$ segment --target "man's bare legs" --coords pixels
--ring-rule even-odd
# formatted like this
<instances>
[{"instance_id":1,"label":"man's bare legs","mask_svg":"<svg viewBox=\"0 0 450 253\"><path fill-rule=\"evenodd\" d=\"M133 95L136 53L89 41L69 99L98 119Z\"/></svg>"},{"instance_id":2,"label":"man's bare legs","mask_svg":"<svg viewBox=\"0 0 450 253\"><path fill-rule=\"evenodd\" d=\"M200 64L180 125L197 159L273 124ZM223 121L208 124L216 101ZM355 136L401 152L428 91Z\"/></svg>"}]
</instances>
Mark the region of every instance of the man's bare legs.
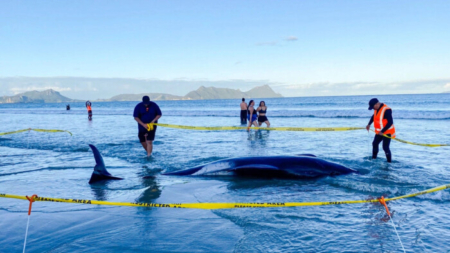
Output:
<instances>
[{"instance_id":1,"label":"man's bare legs","mask_svg":"<svg viewBox=\"0 0 450 253\"><path fill-rule=\"evenodd\" d=\"M152 153L153 147L153 141L149 141L149 140L145 142L141 142L142 147L147 151L147 156L150 157Z\"/></svg>"},{"instance_id":2,"label":"man's bare legs","mask_svg":"<svg viewBox=\"0 0 450 253\"><path fill-rule=\"evenodd\" d=\"M153 147L153 141L147 141L146 145L147 147L147 157L150 157L152 153Z\"/></svg>"},{"instance_id":3,"label":"man's bare legs","mask_svg":"<svg viewBox=\"0 0 450 253\"><path fill-rule=\"evenodd\" d=\"M147 151L147 143L145 142L141 142L142 147Z\"/></svg>"}]
</instances>

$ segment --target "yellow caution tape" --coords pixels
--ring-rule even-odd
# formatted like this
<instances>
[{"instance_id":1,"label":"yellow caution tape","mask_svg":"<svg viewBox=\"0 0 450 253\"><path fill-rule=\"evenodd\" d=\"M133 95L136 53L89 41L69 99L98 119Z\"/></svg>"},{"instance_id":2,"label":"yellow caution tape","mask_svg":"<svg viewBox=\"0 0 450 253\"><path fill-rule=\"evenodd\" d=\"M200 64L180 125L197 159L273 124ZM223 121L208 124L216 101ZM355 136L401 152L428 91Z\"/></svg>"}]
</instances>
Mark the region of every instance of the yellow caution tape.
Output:
<instances>
[{"instance_id":1,"label":"yellow caution tape","mask_svg":"<svg viewBox=\"0 0 450 253\"><path fill-rule=\"evenodd\" d=\"M383 134L384 137L395 140L399 142L406 143L406 144L422 146L429 147L437 147L450 146L450 144L426 144L418 143L407 141L400 139L399 139L395 137L394 138ZM374 132L376 131L370 130Z\"/></svg>"},{"instance_id":2,"label":"yellow caution tape","mask_svg":"<svg viewBox=\"0 0 450 253\"><path fill-rule=\"evenodd\" d=\"M356 127L339 127L317 128L313 128L291 127L276 127L272 128L264 127L252 127L252 129L256 129L276 131L343 131L360 130L366 128ZM213 127L193 126L177 125L157 123L147 124L149 129L154 125L165 127L178 129L195 130L209 131L228 130L246 130L248 127L226 126Z\"/></svg>"},{"instance_id":3,"label":"yellow caution tape","mask_svg":"<svg viewBox=\"0 0 450 253\"><path fill-rule=\"evenodd\" d=\"M192 130L209 131L232 130L247 130L247 127L226 126L212 127L192 126L178 125L157 123L147 124L148 128L148 131L153 130L153 126L155 125L163 127L179 129ZM312 128L290 127L277 127L273 128L261 127L253 127L253 129L269 130L274 131L317 131L315 132L322 131L344 131L361 130L366 128L356 127L340 127L318 128ZM450 146L450 144L424 144L411 142L403 140L397 138L393 138L386 135L383 136L404 143L414 145L430 147L435 147Z\"/></svg>"},{"instance_id":4,"label":"yellow caution tape","mask_svg":"<svg viewBox=\"0 0 450 253\"><path fill-rule=\"evenodd\" d=\"M369 203L378 202L378 199L362 200L337 201L327 202L299 202L255 203L256 202L248 203L183 203L171 204L153 203L113 202L92 200L74 199L67 199L43 197L36 197L34 201L56 202L82 204L118 206L150 207L161 208L179 208L202 209L221 209L244 208L264 208L287 207L312 206L330 205L351 204ZM385 201L392 201L400 199L413 197L443 190L450 188L450 184L445 185L415 193L391 198L386 198ZM0 193L0 197L27 200L26 196L22 196Z\"/></svg>"},{"instance_id":5,"label":"yellow caution tape","mask_svg":"<svg viewBox=\"0 0 450 253\"><path fill-rule=\"evenodd\" d=\"M16 131L0 133L0 136L5 135L14 134L28 131L45 132L53 133L60 132L66 132L70 134L72 137L72 133L68 131L64 130L56 130L50 129L52 130L44 129L33 129L29 128L29 129L18 130Z\"/></svg>"}]
</instances>

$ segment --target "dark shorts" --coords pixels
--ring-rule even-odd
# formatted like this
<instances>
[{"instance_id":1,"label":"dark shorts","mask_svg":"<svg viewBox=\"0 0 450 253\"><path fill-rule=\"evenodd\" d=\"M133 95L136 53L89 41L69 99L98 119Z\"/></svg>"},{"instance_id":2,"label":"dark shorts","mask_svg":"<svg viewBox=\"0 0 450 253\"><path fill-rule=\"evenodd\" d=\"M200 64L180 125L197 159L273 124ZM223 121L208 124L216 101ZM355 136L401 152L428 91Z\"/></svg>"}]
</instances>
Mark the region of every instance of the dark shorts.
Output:
<instances>
[{"instance_id":1,"label":"dark shorts","mask_svg":"<svg viewBox=\"0 0 450 253\"><path fill-rule=\"evenodd\" d=\"M241 110L240 115L241 119L246 119L247 117L247 110Z\"/></svg>"},{"instance_id":2,"label":"dark shorts","mask_svg":"<svg viewBox=\"0 0 450 253\"><path fill-rule=\"evenodd\" d=\"M141 143L144 142L146 142L146 139L144 138L147 138L147 141L153 141L155 139L155 135L157 127L158 126L154 126L154 129L150 131L146 131L140 132L138 134L139 139ZM147 137L145 137L145 134L147 134Z\"/></svg>"},{"instance_id":3,"label":"dark shorts","mask_svg":"<svg viewBox=\"0 0 450 253\"><path fill-rule=\"evenodd\" d=\"M263 122L268 121L268 118L265 116L259 116L258 118L258 122Z\"/></svg>"}]
</instances>

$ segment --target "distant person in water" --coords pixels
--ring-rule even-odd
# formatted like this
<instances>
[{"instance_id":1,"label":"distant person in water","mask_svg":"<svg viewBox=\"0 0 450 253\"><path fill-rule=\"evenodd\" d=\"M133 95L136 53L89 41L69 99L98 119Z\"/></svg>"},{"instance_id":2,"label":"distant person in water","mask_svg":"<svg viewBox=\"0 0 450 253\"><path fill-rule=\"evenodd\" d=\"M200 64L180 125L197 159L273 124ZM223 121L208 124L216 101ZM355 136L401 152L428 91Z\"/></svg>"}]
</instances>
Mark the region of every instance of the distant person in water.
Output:
<instances>
[{"instance_id":1,"label":"distant person in water","mask_svg":"<svg viewBox=\"0 0 450 253\"><path fill-rule=\"evenodd\" d=\"M258 115L259 113L258 119L258 123L260 127L263 123L266 123L267 127L270 127L270 123L267 118L266 116L267 108L264 101L261 101L258 108L257 109Z\"/></svg>"},{"instance_id":2,"label":"distant person in water","mask_svg":"<svg viewBox=\"0 0 450 253\"><path fill-rule=\"evenodd\" d=\"M92 107L91 109L92 103L89 101L86 102L86 107L88 111L88 119L91 120L92 120Z\"/></svg>"},{"instance_id":3,"label":"distant person in water","mask_svg":"<svg viewBox=\"0 0 450 253\"><path fill-rule=\"evenodd\" d=\"M241 124L246 124L247 122L247 105L245 101L245 98L242 98L242 102L240 104L241 111L240 114Z\"/></svg>"},{"instance_id":4,"label":"distant person in water","mask_svg":"<svg viewBox=\"0 0 450 253\"><path fill-rule=\"evenodd\" d=\"M249 104L248 105L247 114L249 123L248 124L247 130L249 130L252 124L256 127L258 127L257 122L257 113L255 109L254 108L254 104L255 104L253 100L250 100Z\"/></svg>"},{"instance_id":5,"label":"distant person in water","mask_svg":"<svg viewBox=\"0 0 450 253\"><path fill-rule=\"evenodd\" d=\"M67 104L66 106L66 110L70 110L70 104Z\"/></svg>"},{"instance_id":6,"label":"distant person in water","mask_svg":"<svg viewBox=\"0 0 450 253\"><path fill-rule=\"evenodd\" d=\"M152 123L158 123L158 120L162 115L161 111L159 107L156 103L150 101L150 99L148 96L144 96L141 103L137 104L134 110L134 118L138 123L138 128L139 130L138 135L140 142L142 146L147 152L147 157L151 156L153 148L153 142L155 138L155 135L157 127L156 125L151 129L149 131L147 124Z\"/></svg>"},{"instance_id":7,"label":"distant person in water","mask_svg":"<svg viewBox=\"0 0 450 253\"><path fill-rule=\"evenodd\" d=\"M385 135L395 139L395 128L393 124L392 111L386 104L379 102L377 98L374 98L369 101L369 110L374 109L374 114L366 127L367 131L369 131L371 124L374 123L375 132L376 134L374 138L373 144L373 150L372 159L376 159L378 154L380 142L383 142L383 149L385 153L388 162L390 163L392 160L392 155L389 147L391 139L382 135Z\"/></svg>"}]
</instances>

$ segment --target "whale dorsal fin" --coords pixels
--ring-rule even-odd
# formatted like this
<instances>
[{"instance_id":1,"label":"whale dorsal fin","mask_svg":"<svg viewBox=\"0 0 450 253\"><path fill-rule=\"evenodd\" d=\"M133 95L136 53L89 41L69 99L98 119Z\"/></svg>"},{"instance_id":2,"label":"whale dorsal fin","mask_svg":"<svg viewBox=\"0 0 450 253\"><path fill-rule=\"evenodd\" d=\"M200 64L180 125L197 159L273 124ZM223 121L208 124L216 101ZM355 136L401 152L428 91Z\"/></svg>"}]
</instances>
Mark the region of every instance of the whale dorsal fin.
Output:
<instances>
[{"instance_id":1,"label":"whale dorsal fin","mask_svg":"<svg viewBox=\"0 0 450 253\"><path fill-rule=\"evenodd\" d=\"M121 180L122 178L115 177L110 174L107 170L102 157L100 153L97 148L93 145L89 144L90 147L94 155L94 156L96 163L95 167L90 179L89 184L95 183L95 182L103 180Z\"/></svg>"},{"instance_id":2,"label":"whale dorsal fin","mask_svg":"<svg viewBox=\"0 0 450 253\"><path fill-rule=\"evenodd\" d=\"M93 145L89 144L90 147L94 155L94 156L96 163L95 167L94 168L94 173L95 173L103 175L111 175L106 169L106 167L102 157L100 153L97 148Z\"/></svg>"}]
</instances>

